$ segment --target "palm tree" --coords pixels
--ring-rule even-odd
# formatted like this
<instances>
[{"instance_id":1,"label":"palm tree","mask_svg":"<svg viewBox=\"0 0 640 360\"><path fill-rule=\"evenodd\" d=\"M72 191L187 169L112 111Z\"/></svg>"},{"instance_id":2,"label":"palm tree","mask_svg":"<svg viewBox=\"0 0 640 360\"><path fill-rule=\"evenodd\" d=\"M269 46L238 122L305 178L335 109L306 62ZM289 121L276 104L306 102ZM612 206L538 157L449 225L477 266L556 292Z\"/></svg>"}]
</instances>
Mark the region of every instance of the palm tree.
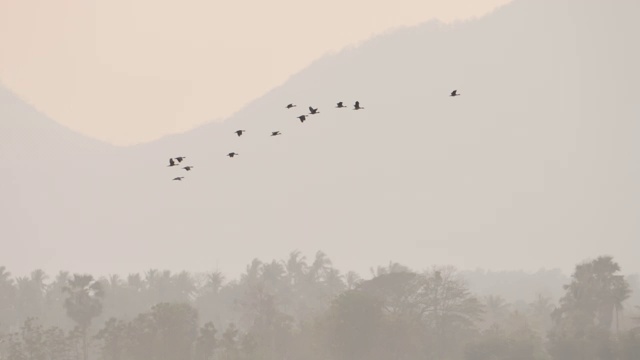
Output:
<instances>
[{"instance_id":1,"label":"palm tree","mask_svg":"<svg viewBox=\"0 0 640 360\"><path fill-rule=\"evenodd\" d=\"M345 279L347 290L353 290L362 282L362 278L356 273L352 271L350 271L345 275Z\"/></svg>"},{"instance_id":2,"label":"palm tree","mask_svg":"<svg viewBox=\"0 0 640 360\"><path fill-rule=\"evenodd\" d=\"M68 285L68 281L70 277L69 273L65 271L60 271L55 277L53 281L49 284L48 284L45 296L45 309L46 307L45 315L43 320L48 324L55 324L59 326L65 325L70 325L72 321L62 312L59 310L64 307L64 303L66 296L63 289Z\"/></svg>"},{"instance_id":3,"label":"palm tree","mask_svg":"<svg viewBox=\"0 0 640 360\"><path fill-rule=\"evenodd\" d=\"M485 315L485 319L488 323L487 325L491 326L497 324L501 324L506 318L509 313L509 304L505 300L505 299L498 295L490 295L485 297L484 302L484 307L486 310Z\"/></svg>"},{"instance_id":4,"label":"palm tree","mask_svg":"<svg viewBox=\"0 0 640 360\"><path fill-rule=\"evenodd\" d=\"M187 271L183 271L178 274L174 275L171 282L172 288L172 300L176 302L189 302L193 300L195 296L197 289L193 279L191 275Z\"/></svg>"},{"instance_id":5,"label":"palm tree","mask_svg":"<svg viewBox=\"0 0 640 360\"><path fill-rule=\"evenodd\" d=\"M377 266L377 268L370 268L371 275L375 278L375 277L386 274L397 273L412 272L411 269L399 263L390 261L388 266Z\"/></svg>"},{"instance_id":6,"label":"palm tree","mask_svg":"<svg viewBox=\"0 0 640 360\"><path fill-rule=\"evenodd\" d=\"M87 332L93 318L97 317L102 311L102 300L105 296L100 282L94 280L92 275L84 275L74 274L73 278L69 279L67 285L62 289L68 296L64 303L67 314L77 324L82 335L83 349L83 359L88 360L88 343Z\"/></svg>"},{"instance_id":7,"label":"palm tree","mask_svg":"<svg viewBox=\"0 0 640 360\"><path fill-rule=\"evenodd\" d=\"M261 275L262 282L266 285L267 289L274 293L281 291L281 283L283 278L285 274L285 269L282 264L274 260L271 263L263 264L262 268Z\"/></svg>"},{"instance_id":8,"label":"palm tree","mask_svg":"<svg viewBox=\"0 0 640 360\"><path fill-rule=\"evenodd\" d=\"M206 288L211 290L213 294L218 294L220 291L224 283L225 277L221 272L217 271L212 273L207 274L207 278L206 282L205 287Z\"/></svg>"},{"instance_id":9,"label":"palm tree","mask_svg":"<svg viewBox=\"0 0 640 360\"><path fill-rule=\"evenodd\" d=\"M534 302L530 304L530 310L534 318L539 325L541 331L547 332L551 327L551 314L554 308L553 304L551 303L551 299L540 294Z\"/></svg>"},{"instance_id":10,"label":"palm tree","mask_svg":"<svg viewBox=\"0 0 640 360\"><path fill-rule=\"evenodd\" d=\"M251 264L246 267L246 273L241 275L241 282L249 286L251 286L257 283L259 279L260 275L260 271L262 266L262 262L257 258L253 260Z\"/></svg>"},{"instance_id":11,"label":"palm tree","mask_svg":"<svg viewBox=\"0 0 640 360\"><path fill-rule=\"evenodd\" d=\"M339 270L334 268L330 268L325 270L324 283L328 292L329 298L332 298L342 292L346 289L346 285L341 274Z\"/></svg>"},{"instance_id":12,"label":"palm tree","mask_svg":"<svg viewBox=\"0 0 640 360\"><path fill-rule=\"evenodd\" d=\"M290 286L294 286L299 283L304 276L308 267L306 263L306 257L302 256L300 252L296 250L290 253L288 260L284 263L286 272L287 280Z\"/></svg>"},{"instance_id":13,"label":"palm tree","mask_svg":"<svg viewBox=\"0 0 640 360\"><path fill-rule=\"evenodd\" d=\"M599 323L606 329L610 329L613 321L613 316L615 312L615 319L616 331L619 331L619 312L623 310L623 302L630 296L631 291L623 275L616 275L615 273L619 272L620 268L618 264L612 261L612 257L600 257L593 262L593 268L595 275L598 280L602 297L602 302L598 314Z\"/></svg>"},{"instance_id":14,"label":"palm tree","mask_svg":"<svg viewBox=\"0 0 640 360\"><path fill-rule=\"evenodd\" d=\"M14 322L16 309L14 308L15 304L15 297L16 291L13 279L11 279L11 273L7 271L4 266L0 266L0 330L8 330L8 325Z\"/></svg>"},{"instance_id":15,"label":"palm tree","mask_svg":"<svg viewBox=\"0 0 640 360\"><path fill-rule=\"evenodd\" d=\"M569 285L565 285L566 294L560 301L560 307L555 310L552 315L556 322L561 322L565 318L572 316L583 326L595 325L600 328L607 331L611 329L614 317L623 309L623 302L629 297L631 292L628 284L622 275L617 274L621 268L608 256L603 256L595 260L578 265L572 277L572 281Z\"/></svg>"},{"instance_id":16,"label":"palm tree","mask_svg":"<svg viewBox=\"0 0 640 360\"><path fill-rule=\"evenodd\" d=\"M309 281L313 283L317 282L327 269L331 267L332 263L325 253L321 251L317 251L314 261L311 266L307 274Z\"/></svg>"}]
</instances>

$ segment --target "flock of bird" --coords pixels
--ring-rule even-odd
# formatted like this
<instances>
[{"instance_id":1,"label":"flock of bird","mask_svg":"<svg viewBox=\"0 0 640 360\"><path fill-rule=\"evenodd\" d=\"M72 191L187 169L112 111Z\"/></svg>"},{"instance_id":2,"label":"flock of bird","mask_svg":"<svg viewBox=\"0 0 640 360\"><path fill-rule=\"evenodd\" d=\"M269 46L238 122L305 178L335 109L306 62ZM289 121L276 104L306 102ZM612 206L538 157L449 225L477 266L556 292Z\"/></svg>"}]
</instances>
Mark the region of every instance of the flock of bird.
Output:
<instances>
[{"instance_id":1,"label":"flock of bird","mask_svg":"<svg viewBox=\"0 0 640 360\"><path fill-rule=\"evenodd\" d=\"M297 116L301 123L303 123L307 120L307 116L312 115L319 114L318 108L314 108L311 106L309 106L309 114ZM186 156L178 156L180 157L170 158L168 167L180 166L183 160L186 159ZM355 101L353 110L361 110L365 107L361 107L359 101ZM239 129L234 132L238 137L242 136L247 130ZM336 108L348 108L342 101L336 104ZM282 135L281 131L272 131L270 136L277 136ZM195 166L189 165L181 168L187 171L191 171ZM231 152L226 155L231 158L240 155L235 152ZM286 109L291 109L298 106L291 103L286 105ZM184 176L179 176L172 179L175 181L182 181L184 178ZM460 96L455 89L450 95L451 97Z\"/></svg>"}]
</instances>

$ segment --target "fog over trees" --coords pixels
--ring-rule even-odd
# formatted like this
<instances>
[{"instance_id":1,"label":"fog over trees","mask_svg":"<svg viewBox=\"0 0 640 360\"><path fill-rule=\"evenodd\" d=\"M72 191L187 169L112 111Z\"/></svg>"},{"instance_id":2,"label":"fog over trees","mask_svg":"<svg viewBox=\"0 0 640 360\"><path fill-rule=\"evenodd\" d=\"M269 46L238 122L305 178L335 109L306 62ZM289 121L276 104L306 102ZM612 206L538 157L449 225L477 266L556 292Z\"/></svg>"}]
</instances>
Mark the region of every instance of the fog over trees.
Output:
<instances>
[{"instance_id":1,"label":"fog over trees","mask_svg":"<svg viewBox=\"0 0 640 360\"><path fill-rule=\"evenodd\" d=\"M577 264L574 273L559 285L549 280L554 271L500 273L459 271L454 266L429 266L417 270L394 262L373 268L366 276L352 272L341 273L324 252L320 251L310 258L294 250L284 259L268 261L254 259L239 278L226 278L222 272L196 273L163 271L154 269L125 276L59 273L51 276L36 268L28 277L13 277L5 267L0 267L0 358L9 360L100 359L116 360L293 359L437 359L467 360L524 359L638 359L640 352L640 304L636 293L640 290L637 276L626 276L613 257L603 256ZM510 279L529 287L530 292L513 295ZM473 292L483 281L493 283L493 294ZM558 287L545 295L548 287Z\"/></svg>"}]
</instances>

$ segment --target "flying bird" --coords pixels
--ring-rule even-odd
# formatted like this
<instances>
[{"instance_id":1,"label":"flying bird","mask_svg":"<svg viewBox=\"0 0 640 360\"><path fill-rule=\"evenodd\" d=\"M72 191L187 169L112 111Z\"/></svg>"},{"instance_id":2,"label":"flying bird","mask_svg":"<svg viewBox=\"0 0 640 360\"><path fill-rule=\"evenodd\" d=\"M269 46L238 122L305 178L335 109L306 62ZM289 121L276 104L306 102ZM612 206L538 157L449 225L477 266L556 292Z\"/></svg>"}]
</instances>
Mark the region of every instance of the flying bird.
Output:
<instances>
[{"instance_id":1,"label":"flying bird","mask_svg":"<svg viewBox=\"0 0 640 360\"><path fill-rule=\"evenodd\" d=\"M286 108L289 109L293 107L296 107L296 105L290 103L290 104L287 105Z\"/></svg>"},{"instance_id":2,"label":"flying bird","mask_svg":"<svg viewBox=\"0 0 640 360\"><path fill-rule=\"evenodd\" d=\"M185 169L187 171L189 171L193 168L195 167L193 166L186 166L182 168Z\"/></svg>"},{"instance_id":3,"label":"flying bird","mask_svg":"<svg viewBox=\"0 0 640 360\"><path fill-rule=\"evenodd\" d=\"M306 120L306 115L305 115L298 116L298 120L299 118L302 123Z\"/></svg>"},{"instance_id":4,"label":"flying bird","mask_svg":"<svg viewBox=\"0 0 640 360\"><path fill-rule=\"evenodd\" d=\"M271 133L271 136L276 136L281 135L281 132L279 131L275 131Z\"/></svg>"},{"instance_id":5,"label":"flying bird","mask_svg":"<svg viewBox=\"0 0 640 360\"><path fill-rule=\"evenodd\" d=\"M310 114L315 114L319 113L318 110L318 108L315 108L315 109L310 106L309 107Z\"/></svg>"},{"instance_id":6,"label":"flying bird","mask_svg":"<svg viewBox=\"0 0 640 360\"><path fill-rule=\"evenodd\" d=\"M226 155L229 156L230 158L234 158L232 157L236 156L240 154L233 152L229 153Z\"/></svg>"},{"instance_id":7,"label":"flying bird","mask_svg":"<svg viewBox=\"0 0 640 360\"><path fill-rule=\"evenodd\" d=\"M336 108L345 108L347 107L343 105L343 102L338 102Z\"/></svg>"},{"instance_id":8,"label":"flying bird","mask_svg":"<svg viewBox=\"0 0 640 360\"><path fill-rule=\"evenodd\" d=\"M171 158L169 159L169 163L168 167L176 166L177 164L174 162L173 158Z\"/></svg>"},{"instance_id":9,"label":"flying bird","mask_svg":"<svg viewBox=\"0 0 640 360\"><path fill-rule=\"evenodd\" d=\"M238 130L234 132L238 135L236 136L241 136L245 131L246 133L246 130Z\"/></svg>"},{"instance_id":10,"label":"flying bird","mask_svg":"<svg viewBox=\"0 0 640 360\"><path fill-rule=\"evenodd\" d=\"M174 181L183 181L181 180L185 177L177 177L172 180Z\"/></svg>"},{"instance_id":11,"label":"flying bird","mask_svg":"<svg viewBox=\"0 0 640 360\"><path fill-rule=\"evenodd\" d=\"M178 160L179 164L180 163L187 157L185 156L180 156L182 157L177 157L174 159Z\"/></svg>"},{"instance_id":12,"label":"flying bird","mask_svg":"<svg viewBox=\"0 0 640 360\"><path fill-rule=\"evenodd\" d=\"M360 107L359 101L356 101L354 105L354 110L357 110L364 109L364 107Z\"/></svg>"},{"instance_id":13,"label":"flying bird","mask_svg":"<svg viewBox=\"0 0 640 360\"><path fill-rule=\"evenodd\" d=\"M450 96L452 97L459 96L462 94L458 94L456 89L455 91L454 89L454 92L453 90Z\"/></svg>"}]
</instances>

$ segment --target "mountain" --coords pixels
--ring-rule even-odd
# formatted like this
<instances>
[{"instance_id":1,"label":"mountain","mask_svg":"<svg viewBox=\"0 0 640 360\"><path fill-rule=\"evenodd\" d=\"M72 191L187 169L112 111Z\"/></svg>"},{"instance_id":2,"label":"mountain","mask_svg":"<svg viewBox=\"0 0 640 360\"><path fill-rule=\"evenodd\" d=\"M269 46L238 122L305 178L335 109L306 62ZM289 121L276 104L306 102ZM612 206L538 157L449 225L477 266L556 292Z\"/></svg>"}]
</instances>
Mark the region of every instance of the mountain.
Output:
<instances>
[{"instance_id":1,"label":"mountain","mask_svg":"<svg viewBox=\"0 0 640 360\"><path fill-rule=\"evenodd\" d=\"M16 273L38 267L99 273L141 271L151 267L204 271L218 267L228 273L238 273L254 256L269 261L297 248L309 255L320 248L341 268L366 272L369 267L395 260L417 269L449 263L461 268L526 269L561 267L568 272L579 260L611 253L626 271L640 271L633 254L637 253L639 202L638 89L640 52L632 44L632 35L640 30L634 18L640 8L638 1L554 0L516 0L485 17L448 26L434 22L393 31L321 59L220 124L211 124L144 145L115 149L81 140L49 142L45 150L65 155L55 161L40 158L39 139L25 138L19 168L14 162L2 172L2 196L11 199L2 209L2 217L22 226L3 226L5 244L19 244L11 257L0 260ZM168 158L185 155L192 172L167 167ZM310 105L321 110L302 125L296 118ZM42 130L51 140L63 136L43 125ZM37 195L17 199L11 193L28 194L38 188ZM338 100L349 104L349 109L333 108ZM351 109L357 99L365 109L358 112ZM241 138L232 133L239 128L248 130ZM241 154L233 160L225 156L231 150ZM463 95L453 98L447 95L456 88ZM268 136L277 129L284 134L278 138ZM2 161L18 155L7 151ZM299 105L293 109L284 109L289 102ZM170 180L184 174L182 183ZM37 169L36 177L24 168Z\"/></svg>"},{"instance_id":2,"label":"mountain","mask_svg":"<svg viewBox=\"0 0 640 360\"><path fill-rule=\"evenodd\" d=\"M19 270L28 271L21 264L31 267L46 266L49 261L55 261L57 251L69 252L70 248L58 249L50 234L53 228L65 232L74 227L71 214L78 209L93 207L92 201L100 192L99 179L107 179L110 169L116 165L113 161L119 152L117 148L71 131L35 110L6 88L0 85L0 150L1 178L0 183L2 198L0 209L2 216L2 246L4 250L0 261L12 266L17 261Z\"/></svg>"}]
</instances>

